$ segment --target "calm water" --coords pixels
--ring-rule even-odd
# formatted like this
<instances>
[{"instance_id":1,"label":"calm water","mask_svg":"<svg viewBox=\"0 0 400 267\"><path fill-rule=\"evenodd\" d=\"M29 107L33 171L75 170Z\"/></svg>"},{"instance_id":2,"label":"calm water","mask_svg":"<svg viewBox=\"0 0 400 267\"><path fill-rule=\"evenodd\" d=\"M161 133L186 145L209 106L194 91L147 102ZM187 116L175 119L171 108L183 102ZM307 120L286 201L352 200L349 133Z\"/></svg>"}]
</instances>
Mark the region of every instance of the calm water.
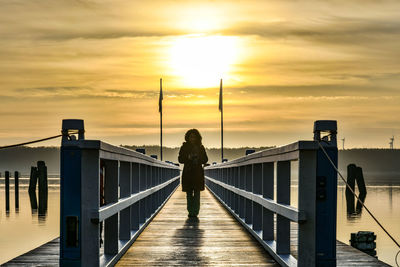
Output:
<instances>
[{"instance_id":1,"label":"calm water","mask_svg":"<svg viewBox=\"0 0 400 267\"><path fill-rule=\"evenodd\" d=\"M5 200L4 186L2 186L0 192L0 263L3 263L42 244L59 236L59 191L58 187L50 187L49 192L49 203L47 217L41 218L36 214L32 214L28 197L27 188L20 188L20 210L16 212L14 206L14 191L10 191L11 195L10 204L11 210L9 216L5 212ZM346 214L344 187L340 186L338 189L338 215L337 238L342 241L348 244L350 237L350 233L363 230L368 231L374 231L377 235L377 252L379 259L395 266L394 257L398 250L394 244L375 223L369 215L365 212L360 217L349 220ZM400 186L369 186L366 200L366 204L394 236L395 238L400 239ZM294 203L295 201L297 188L292 188L292 197Z\"/></svg>"},{"instance_id":2,"label":"calm water","mask_svg":"<svg viewBox=\"0 0 400 267\"><path fill-rule=\"evenodd\" d=\"M48 208L46 216L40 216L36 213L32 213L27 187L20 187L20 207L17 213L15 207L14 190L10 190L10 213L6 215L5 208L5 196L4 185L2 185L0 192L0 264L5 262L15 257L31 250L59 236L59 206L60 200L59 187L51 187L49 184L48 201ZM10 182L14 183L13 178Z\"/></svg>"},{"instance_id":3,"label":"calm water","mask_svg":"<svg viewBox=\"0 0 400 267\"><path fill-rule=\"evenodd\" d=\"M346 213L345 186L338 187L338 198L337 239L345 243L349 244L350 234L352 232L363 231L373 231L377 236L376 245L377 243L377 255L379 259L391 265L395 266L394 256L399 250L391 239L379 227L368 213L364 211L363 212L360 218L348 219ZM367 189L367 196L365 202L365 204L369 209L388 231L398 242L400 239L400 186L369 186Z\"/></svg>"}]
</instances>

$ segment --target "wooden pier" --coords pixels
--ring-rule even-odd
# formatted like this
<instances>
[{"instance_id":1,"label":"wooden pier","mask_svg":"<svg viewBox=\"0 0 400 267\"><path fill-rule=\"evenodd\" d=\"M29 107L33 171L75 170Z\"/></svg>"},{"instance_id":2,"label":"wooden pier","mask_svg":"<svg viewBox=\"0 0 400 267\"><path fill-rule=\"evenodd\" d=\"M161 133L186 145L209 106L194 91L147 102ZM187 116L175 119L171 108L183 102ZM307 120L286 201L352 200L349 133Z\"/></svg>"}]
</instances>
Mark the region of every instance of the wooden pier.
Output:
<instances>
[{"instance_id":1,"label":"wooden pier","mask_svg":"<svg viewBox=\"0 0 400 267\"><path fill-rule=\"evenodd\" d=\"M118 266L295 266L303 267L322 266L389 266L376 259L336 240L337 184L337 174L335 168L338 156L336 138L337 128L336 121L316 121L314 125L314 140L300 141L284 146L258 152L230 161L205 167L206 190L202 193L201 208L198 220L187 217L186 198L180 187L180 169L174 164L163 162L137 152L108 144L97 140L85 140L83 120L63 120L61 155L60 239L54 240L5 264L4 266ZM290 202L292 174L291 162L297 162L298 194L297 206ZM77 131L79 136L71 138Z\"/></svg>"},{"instance_id":2,"label":"wooden pier","mask_svg":"<svg viewBox=\"0 0 400 267\"><path fill-rule=\"evenodd\" d=\"M207 189L201 193L201 208L198 222L187 218L185 194L178 188L166 204L119 261L116 266L279 266L264 249L235 219L212 195ZM59 266L59 237L44 245L1 265L5 267L20 266ZM337 240L337 266L390 266Z\"/></svg>"}]
</instances>

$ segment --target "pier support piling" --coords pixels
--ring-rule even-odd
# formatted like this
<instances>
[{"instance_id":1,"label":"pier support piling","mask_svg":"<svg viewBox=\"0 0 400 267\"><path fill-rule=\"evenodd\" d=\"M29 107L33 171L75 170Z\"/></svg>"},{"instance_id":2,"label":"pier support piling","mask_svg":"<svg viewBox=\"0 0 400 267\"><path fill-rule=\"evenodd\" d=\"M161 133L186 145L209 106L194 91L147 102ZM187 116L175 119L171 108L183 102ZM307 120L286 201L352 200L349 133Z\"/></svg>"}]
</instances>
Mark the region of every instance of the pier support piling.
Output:
<instances>
[{"instance_id":1,"label":"pier support piling","mask_svg":"<svg viewBox=\"0 0 400 267\"><path fill-rule=\"evenodd\" d=\"M349 164L347 167L347 182L348 186L346 186L346 192L345 190L346 200L347 212L348 214L352 214L355 213L355 209L354 200L355 198L351 190L354 192L355 188L355 180L357 168L355 164Z\"/></svg>"},{"instance_id":2,"label":"pier support piling","mask_svg":"<svg viewBox=\"0 0 400 267\"><path fill-rule=\"evenodd\" d=\"M348 185L346 188L346 199L347 213L348 215L355 214L360 214L362 210L362 205L360 202L364 203L366 196L367 192L363 175L362 167L358 167L354 164L349 164L347 167L347 181ZM359 193L359 198L361 200L356 202L356 208L354 203L355 199L353 192L355 192L355 182L357 182Z\"/></svg>"},{"instance_id":3,"label":"pier support piling","mask_svg":"<svg viewBox=\"0 0 400 267\"><path fill-rule=\"evenodd\" d=\"M10 203L9 198L10 194L9 193L9 181L10 175L9 171L6 171L5 174L5 196L6 200L5 198L6 209L6 213L9 213L10 209Z\"/></svg>"},{"instance_id":4,"label":"pier support piling","mask_svg":"<svg viewBox=\"0 0 400 267\"><path fill-rule=\"evenodd\" d=\"M32 211L37 210L38 207L37 206L36 187L37 181L37 167L32 166L31 169L29 185L29 189L28 190L31 206Z\"/></svg>"},{"instance_id":5,"label":"pier support piling","mask_svg":"<svg viewBox=\"0 0 400 267\"><path fill-rule=\"evenodd\" d=\"M364 179L362 167L357 167L356 172L356 176L357 184L359 192L359 199L364 203L366 196L367 192ZM356 211L357 213L361 213L362 209L362 204L359 202L361 201L357 201L356 207Z\"/></svg>"},{"instance_id":6,"label":"pier support piling","mask_svg":"<svg viewBox=\"0 0 400 267\"><path fill-rule=\"evenodd\" d=\"M39 195L39 215L45 215L47 211L48 193L48 187L47 172L47 168L44 161L38 161L37 164L38 187Z\"/></svg>"},{"instance_id":7,"label":"pier support piling","mask_svg":"<svg viewBox=\"0 0 400 267\"><path fill-rule=\"evenodd\" d=\"M19 208L19 177L20 175L18 171L15 171L14 176L15 192L15 206L16 212Z\"/></svg>"}]
</instances>

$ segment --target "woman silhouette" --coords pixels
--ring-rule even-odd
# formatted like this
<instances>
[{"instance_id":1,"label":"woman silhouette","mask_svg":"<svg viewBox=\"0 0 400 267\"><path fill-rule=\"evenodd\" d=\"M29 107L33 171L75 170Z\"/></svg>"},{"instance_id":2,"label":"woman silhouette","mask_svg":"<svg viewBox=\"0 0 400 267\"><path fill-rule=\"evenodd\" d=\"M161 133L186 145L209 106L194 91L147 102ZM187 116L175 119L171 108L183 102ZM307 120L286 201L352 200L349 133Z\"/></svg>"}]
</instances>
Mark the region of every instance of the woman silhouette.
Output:
<instances>
[{"instance_id":1,"label":"woman silhouette","mask_svg":"<svg viewBox=\"0 0 400 267\"><path fill-rule=\"evenodd\" d=\"M204 191L204 175L203 164L207 163L208 159L204 146L202 144L202 137L197 129L191 129L186 132L185 137L185 141L182 145L180 149L178 158L179 162L184 164L183 172L182 177L182 189L187 195L187 209L189 213L188 216L191 217L197 217L200 207L200 191Z\"/></svg>"}]
</instances>

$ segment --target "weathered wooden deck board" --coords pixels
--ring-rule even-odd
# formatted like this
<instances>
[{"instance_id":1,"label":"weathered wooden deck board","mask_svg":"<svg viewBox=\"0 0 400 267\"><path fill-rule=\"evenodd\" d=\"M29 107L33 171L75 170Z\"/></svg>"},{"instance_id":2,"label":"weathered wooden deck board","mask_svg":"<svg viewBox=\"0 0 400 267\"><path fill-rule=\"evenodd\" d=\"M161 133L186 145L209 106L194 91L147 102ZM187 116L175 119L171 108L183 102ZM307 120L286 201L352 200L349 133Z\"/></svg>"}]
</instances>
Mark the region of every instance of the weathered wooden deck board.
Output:
<instances>
[{"instance_id":1,"label":"weathered wooden deck board","mask_svg":"<svg viewBox=\"0 0 400 267\"><path fill-rule=\"evenodd\" d=\"M143 232L119 262L116 266L240 266L278 266L265 251L207 190L201 192L201 208L198 222L187 218L185 194L179 188L160 212ZM58 266L59 258L59 239L57 238L41 246L8 262L1 266ZM337 266L390 266L337 240ZM296 226L291 231L295 237ZM295 238L292 242L294 251Z\"/></svg>"},{"instance_id":2,"label":"weathered wooden deck board","mask_svg":"<svg viewBox=\"0 0 400 267\"><path fill-rule=\"evenodd\" d=\"M379 260L348 245L339 241L337 241L337 266L391 266Z\"/></svg>"},{"instance_id":3,"label":"weathered wooden deck board","mask_svg":"<svg viewBox=\"0 0 400 267\"><path fill-rule=\"evenodd\" d=\"M201 206L198 220L187 218L186 196L179 187L169 201L120 260L116 266L233 266L279 266L265 250L227 212L207 190L201 193Z\"/></svg>"},{"instance_id":4,"label":"weathered wooden deck board","mask_svg":"<svg viewBox=\"0 0 400 267\"><path fill-rule=\"evenodd\" d=\"M57 238L43 245L24 254L0 266L5 266L9 267L14 266L54 266L59 266L59 238Z\"/></svg>"}]
</instances>

